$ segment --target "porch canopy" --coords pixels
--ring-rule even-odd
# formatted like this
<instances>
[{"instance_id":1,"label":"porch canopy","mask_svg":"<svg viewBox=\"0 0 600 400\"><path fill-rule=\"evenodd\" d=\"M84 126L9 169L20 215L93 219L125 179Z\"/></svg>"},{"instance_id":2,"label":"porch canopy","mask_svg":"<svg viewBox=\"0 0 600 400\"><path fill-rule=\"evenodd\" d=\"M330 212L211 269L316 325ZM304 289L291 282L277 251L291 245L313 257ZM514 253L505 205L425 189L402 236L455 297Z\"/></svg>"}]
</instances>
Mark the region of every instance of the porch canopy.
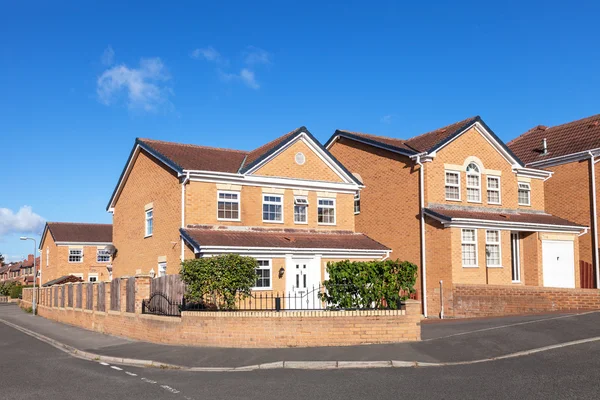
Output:
<instances>
[{"instance_id":1,"label":"porch canopy","mask_svg":"<svg viewBox=\"0 0 600 400\"><path fill-rule=\"evenodd\" d=\"M589 227L587 227L544 212L514 210L498 209L470 209L447 206L435 206L424 209L425 214L441 222L444 227L471 228L492 228L518 231L547 232L586 233Z\"/></svg>"}]
</instances>

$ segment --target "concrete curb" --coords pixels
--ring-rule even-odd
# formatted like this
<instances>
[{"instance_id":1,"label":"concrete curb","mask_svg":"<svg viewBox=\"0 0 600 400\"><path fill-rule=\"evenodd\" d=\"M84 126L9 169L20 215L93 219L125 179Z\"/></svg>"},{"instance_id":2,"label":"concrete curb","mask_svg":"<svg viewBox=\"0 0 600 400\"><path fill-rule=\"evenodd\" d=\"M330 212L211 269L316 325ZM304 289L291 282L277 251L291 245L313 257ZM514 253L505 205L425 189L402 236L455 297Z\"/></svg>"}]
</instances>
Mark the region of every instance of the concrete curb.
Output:
<instances>
[{"instance_id":1,"label":"concrete curb","mask_svg":"<svg viewBox=\"0 0 600 400\"><path fill-rule=\"evenodd\" d=\"M191 372L243 372L273 369L320 370L345 369L394 368L412 368L435 367L468 365L514 358L526 356L555 349L587 343L600 341L600 336L552 345L490 358L468 361L431 363L426 362L393 360L387 361L282 361L238 367L188 367L154 361L106 356L80 350L72 346L63 343L0 318L1 322L21 332L33 337L77 358L126 366L169 369Z\"/></svg>"}]
</instances>

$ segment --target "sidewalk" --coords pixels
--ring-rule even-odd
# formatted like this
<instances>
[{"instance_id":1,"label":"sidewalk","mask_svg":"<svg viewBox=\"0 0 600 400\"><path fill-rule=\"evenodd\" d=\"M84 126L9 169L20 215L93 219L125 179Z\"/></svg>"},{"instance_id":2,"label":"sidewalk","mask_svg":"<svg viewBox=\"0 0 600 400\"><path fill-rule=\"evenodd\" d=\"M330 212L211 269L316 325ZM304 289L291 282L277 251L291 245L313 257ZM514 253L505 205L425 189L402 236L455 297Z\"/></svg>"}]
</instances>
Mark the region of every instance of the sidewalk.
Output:
<instances>
[{"instance_id":1,"label":"sidewalk","mask_svg":"<svg viewBox=\"0 0 600 400\"><path fill-rule=\"evenodd\" d=\"M15 305L4 305L0 306L0 319L86 352L103 356L147 360L186 367L239 367L285 361L415 361L423 363L440 363L481 360L552 345L600 336L600 313L561 314L470 320L451 320L422 324L424 341L406 343L344 347L298 348L274 349L241 349L169 346L129 340L65 325L23 312Z\"/></svg>"}]
</instances>

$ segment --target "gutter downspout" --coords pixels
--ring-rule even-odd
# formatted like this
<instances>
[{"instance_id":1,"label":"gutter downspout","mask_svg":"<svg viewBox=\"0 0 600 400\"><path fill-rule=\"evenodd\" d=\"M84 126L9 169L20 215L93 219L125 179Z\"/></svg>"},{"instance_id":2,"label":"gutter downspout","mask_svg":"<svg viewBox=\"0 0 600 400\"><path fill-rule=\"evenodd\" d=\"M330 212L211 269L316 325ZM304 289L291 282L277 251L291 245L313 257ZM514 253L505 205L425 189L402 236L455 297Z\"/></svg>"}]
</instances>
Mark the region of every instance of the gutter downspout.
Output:
<instances>
[{"instance_id":1,"label":"gutter downspout","mask_svg":"<svg viewBox=\"0 0 600 400\"><path fill-rule=\"evenodd\" d=\"M600 267L598 245L598 234L597 213L597 209L595 167L595 157L593 153L589 151L591 165L592 185L592 216L593 220L592 224L594 232L593 237L593 254L595 267L596 279L596 287L600 289Z\"/></svg>"},{"instance_id":2,"label":"gutter downspout","mask_svg":"<svg viewBox=\"0 0 600 400\"><path fill-rule=\"evenodd\" d=\"M423 314L426 319L427 317L427 301L426 261L426 253L425 230L424 198L424 165L421 161L421 156L420 154L416 156L416 164L419 165L419 184L420 188L419 192L420 200L420 218L421 250L422 282Z\"/></svg>"},{"instance_id":3,"label":"gutter downspout","mask_svg":"<svg viewBox=\"0 0 600 400\"><path fill-rule=\"evenodd\" d=\"M183 181L181 185L182 188L181 193L181 228L185 228L185 196L186 190L185 188L190 179L190 174L188 171L187 174ZM185 251L184 253L185 245L183 237L181 237L181 260L183 263L185 256Z\"/></svg>"}]
</instances>

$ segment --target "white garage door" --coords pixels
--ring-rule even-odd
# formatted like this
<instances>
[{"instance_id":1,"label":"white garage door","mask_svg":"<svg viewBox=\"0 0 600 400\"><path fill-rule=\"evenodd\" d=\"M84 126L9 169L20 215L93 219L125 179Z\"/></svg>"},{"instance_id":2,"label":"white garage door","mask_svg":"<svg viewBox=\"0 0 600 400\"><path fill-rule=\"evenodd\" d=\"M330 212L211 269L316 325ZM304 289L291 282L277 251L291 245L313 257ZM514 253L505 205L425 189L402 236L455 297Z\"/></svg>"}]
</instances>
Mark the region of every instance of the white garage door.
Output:
<instances>
[{"instance_id":1,"label":"white garage door","mask_svg":"<svg viewBox=\"0 0 600 400\"><path fill-rule=\"evenodd\" d=\"M569 241L558 241L542 240L543 272L543 283L545 287L575 288L574 259L574 253L573 242Z\"/></svg>"}]
</instances>

